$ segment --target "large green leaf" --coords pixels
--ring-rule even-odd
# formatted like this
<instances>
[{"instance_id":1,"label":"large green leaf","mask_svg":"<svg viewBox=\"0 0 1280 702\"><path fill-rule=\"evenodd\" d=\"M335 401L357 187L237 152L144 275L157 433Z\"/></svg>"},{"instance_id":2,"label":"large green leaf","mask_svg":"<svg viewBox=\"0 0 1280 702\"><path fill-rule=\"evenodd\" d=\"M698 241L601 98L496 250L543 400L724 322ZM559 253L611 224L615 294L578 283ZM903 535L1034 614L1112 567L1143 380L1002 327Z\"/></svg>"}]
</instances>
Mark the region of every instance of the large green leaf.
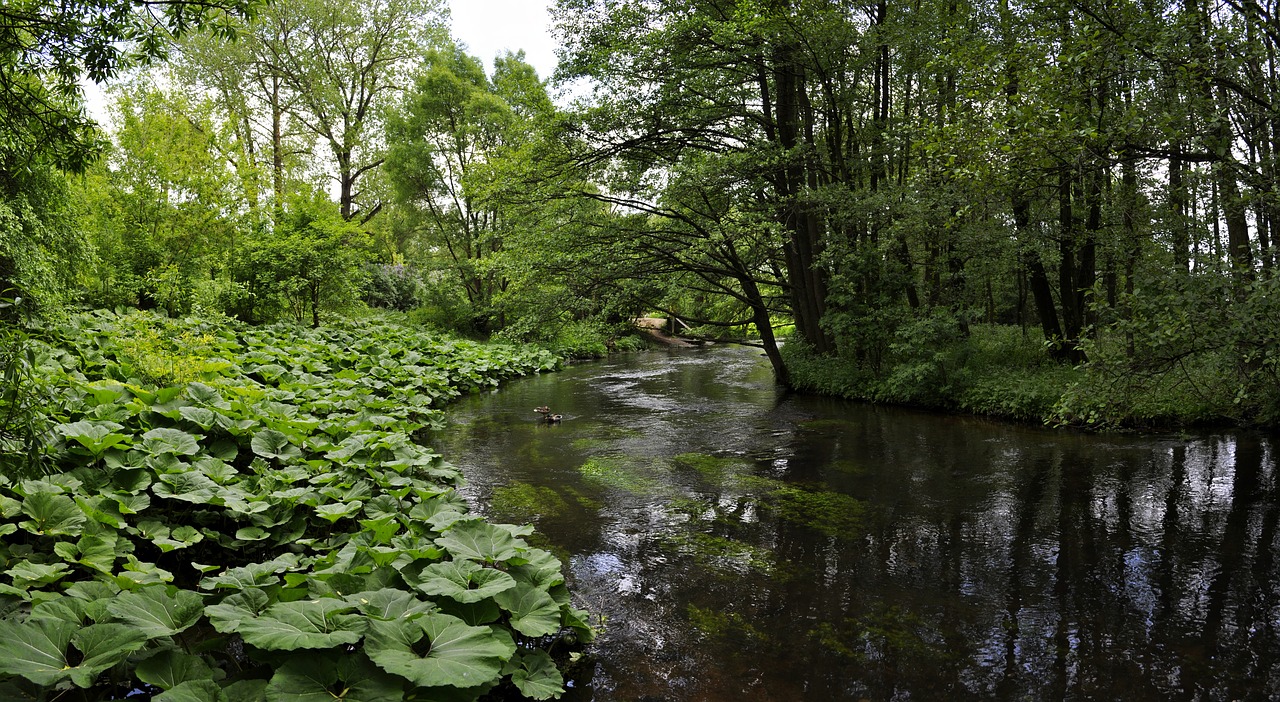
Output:
<instances>
[{"instance_id":1,"label":"large green leaf","mask_svg":"<svg viewBox=\"0 0 1280 702\"><path fill-rule=\"evenodd\" d=\"M224 400L217 390L207 385L198 382L194 382L189 384L186 390L187 397L197 404L209 406L225 410L230 408L230 404Z\"/></svg>"},{"instance_id":2,"label":"large green leaf","mask_svg":"<svg viewBox=\"0 0 1280 702\"><path fill-rule=\"evenodd\" d=\"M198 438L203 438L177 429L164 427L150 430L144 434L140 447L149 454L155 455L166 454L178 456L184 456L193 455L199 452Z\"/></svg>"},{"instance_id":3,"label":"large green leaf","mask_svg":"<svg viewBox=\"0 0 1280 702\"><path fill-rule=\"evenodd\" d=\"M48 686L69 678L78 687L90 687L100 673L122 661L131 653L146 644L147 636L122 624L94 624L83 628L62 619L35 618L19 624L12 621L0 621L0 674L18 675L38 684ZM78 651L79 664L72 665L68 658L68 643Z\"/></svg>"},{"instance_id":4,"label":"large green leaf","mask_svg":"<svg viewBox=\"0 0 1280 702\"><path fill-rule=\"evenodd\" d=\"M180 526L173 529L167 536L157 535L152 540L155 545L165 552L188 547L204 540L204 534L190 526Z\"/></svg>"},{"instance_id":5,"label":"large green leaf","mask_svg":"<svg viewBox=\"0 0 1280 702\"><path fill-rule=\"evenodd\" d=\"M41 535L64 535L79 536L86 521L84 513L72 498L48 492L37 492L24 497L21 511L31 519L20 522L19 526L26 531Z\"/></svg>"},{"instance_id":6,"label":"large green leaf","mask_svg":"<svg viewBox=\"0 0 1280 702\"><path fill-rule=\"evenodd\" d=\"M152 698L153 702L229 702L228 696L218 684L212 680L189 680Z\"/></svg>"},{"instance_id":7,"label":"large green leaf","mask_svg":"<svg viewBox=\"0 0 1280 702\"><path fill-rule=\"evenodd\" d=\"M237 630L247 644L267 650L321 649L344 644L357 643L364 634L368 620L357 614L348 613L355 607L341 599L325 598L317 601L282 602L271 605L260 617L242 620Z\"/></svg>"},{"instance_id":8,"label":"large green leaf","mask_svg":"<svg viewBox=\"0 0 1280 702\"><path fill-rule=\"evenodd\" d=\"M80 628L78 624L61 619L49 618L35 618L23 623L7 620L0 621L0 674L20 676L40 685L49 686L68 678L66 655L67 647L73 634Z\"/></svg>"},{"instance_id":9,"label":"large green leaf","mask_svg":"<svg viewBox=\"0 0 1280 702\"><path fill-rule=\"evenodd\" d=\"M140 662L135 669L135 675L139 680L156 686L164 690L170 690L188 681L213 680L213 670L203 658L172 648L166 648Z\"/></svg>"},{"instance_id":10,"label":"large green leaf","mask_svg":"<svg viewBox=\"0 0 1280 702\"><path fill-rule=\"evenodd\" d=\"M4 572L12 577L14 586L20 589L24 589L52 584L70 573L70 567L65 563L43 564L30 561L20 561L13 567Z\"/></svg>"},{"instance_id":11,"label":"large green leaf","mask_svg":"<svg viewBox=\"0 0 1280 702\"><path fill-rule=\"evenodd\" d=\"M494 598L498 605L509 612L511 616L510 621L512 627L526 636L537 637L556 633L560 627L560 607L546 591L527 584L521 583L515 587L498 594Z\"/></svg>"},{"instance_id":12,"label":"large green leaf","mask_svg":"<svg viewBox=\"0 0 1280 702\"><path fill-rule=\"evenodd\" d=\"M132 515L139 514L144 511L150 506L151 500L150 495L141 494L116 493L109 496L117 503L119 512L123 515Z\"/></svg>"},{"instance_id":13,"label":"large green leaf","mask_svg":"<svg viewBox=\"0 0 1280 702\"><path fill-rule=\"evenodd\" d=\"M226 597L219 603L205 607L205 612L216 630L223 633L231 633L237 630L241 622L258 617L270 606L269 596L261 589L254 587L249 587Z\"/></svg>"},{"instance_id":14,"label":"large green leaf","mask_svg":"<svg viewBox=\"0 0 1280 702\"><path fill-rule=\"evenodd\" d=\"M371 659L382 669L405 678L416 685L427 687L450 686L461 688L476 687L500 678L503 665L516 652L514 643L499 636L491 628L469 626L457 618L441 614L431 614L415 619L390 622L373 621L366 637L365 649Z\"/></svg>"},{"instance_id":15,"label":"large green leaf","mask_svg":"<svg viewBox=\"0 0 1280 702\"><path fill-rule=\"evenodd\" d=\"M58 433L67 438L77 442L96 456L101 454L108 449L121 445L127 445L128 436L118 432L123 426L114 422L99 422L80 421L68 424L59 424L54 428Z\"/></svg>"},{"instance_id":16,"label":"large green leaf","mask_svg":"<svg viewBox=\"0 0 1280 702\"><path fill-rule=\"evenodd\" d=\"M356 605L360 612L371 619L384 620L392 620L402 618L412 618L434 611L435 607L432 603L419 600L412 594L403 590L392 588L384 588L379 590L360 592L346 597L347 601Z\"/></svg>"},{"instance_id":17,"label":"large green leaf","mask_svg":"<svg viewBox=\"0 0 1280 702\"><path fill-rule=\"evenodd\" d=\"M528 544L513 537L508 530L481 521L456 522L443 537L436 539L436 544L447 550L457 558L488 562L500 562L515 557Z\"/></svg>"},{"instance_id":18,"label":"large green leaf","mask_svg":"<svg viewBox=\"0 0 1280 702\"><path fill-rule=\"evenodd\" d=\"M265 689L268 684L268 680L251 679L237 681L225 687L224 691L228 702L262 702L265 698Z\"/></svg>"},{"instance_id":19,"label":"large green leaf","mask_svg":"<svg viewBox=\"0 0 1280 702\"><path fill-rule=\"evenodd\" d=\"M148 586L133 592L124 593L107 605L108 612L118 619L131 625L151 638L169 636L185 630L195 624L201 618L204 608L203 599L199 594L185 590L177 590L171 593L166 586Z\"/></svg>"},{"instance_id":20,"label":"large green leaf","mask_svg":"<svg viewBox=\"0 0 1280 702\"><path fill-rule=\"evenodd\" d=\"M564 681L562 675L547 652L539 649L523 652L520 658L520 666L511 676L511 680L524 696L536 700L559 699L564 691Z\"/></svg>"},{"instance_id":21,"label":"large green leaf","mask_svg":"<svg viewBox=\"0 0 1280 702\"><path fill-rule=\"evenodd\" d=\"M60 542L54 545L55 553L68 562L82 565L100 572L109 574L113 572L118 538L114 532L105 531L94 533L86 533L74 544L67 542Z\"/></svg>"},{"instance_id":22,"label":"large green leaf","mask_svg":"<svg viewBox=\"0 0 1280 702\"><path fill-rule=\"evenodd\" d=\"M275 458L283 461L301 457L301 450L290 442L288 437L282 432L272 429L268 429L256 433L251 440L251 447L254 453L265 458Z\"/></svg>"},{"instance_id":23,"label":"large green leaf","mask_svg":"<svg viewBox=\"0 0 1280 702\"><path fill-rule=\"evenodd\" d=\"M215 493L219 489L217 484L204 474L194 470L190 470L182 473L168 473L159 475L159 482L152 484L152 491L156 496L190 502L196 504L208 504L213 501Z\"/></svg>"},{"instance_id":24,"label":"large green leaf","mask_svg":"<svg viewBox=\"0 0 1280 702\"><path fill-rule=\"evenodd\" d=\"M29 618L46 618L61 619L80 626L86 624L85 619L88 613L90 603L84 600L73 597L57 597L57 598L40 602L32 606Z\"/></svg>"},{"instance_id":25,"label":"large green leaf","mask_svg":"<svg viewBox=\"0 0 1280 702\"><path fill-rule=\"evenodd\" d=\"M335 698L347 702L401 702L405 697L404 681L376 667L361 653L322 652L304 657L294 657L277 669L266 690L266 699L270 702L334 702Z\"/></svg>"},{"instance_id":26,"label":"large green leaf","mask_svg":"<svg viewBox=\"0 0 1280 702\"><path fill-rule=\"evenodd\" d=\"M461 603L472 603L491 597L516 586L516 581L508 574L492 568L485 568L471 561L451 561L433 564L422 570L419 576L418 589L429 595L449 597Z\"/></svg>"},{"instance_id":27,"label":"large green leaf","mask_svg":"<svg viewBox=\"0 0 1280 702\"><path fill-rule=\"evenodd\" d=\"M322 518L333 524L342 518L351 516L359 512L364 505L360 500L349 502L336 502L315 506L315 513Z\"/></svg>"},{"instance_id":28,"label":"large green leaf","mask_svg":"<svg viewBox=\"0 0 1280 702\"><path fill-rule=\"evenodd\" d=\"M216 416L214 412L206 408L189 406L183 406L178 409L179 414L185 419L199 426L204 430L209 430L216 422Z\"/></svg>"}]
</instances>

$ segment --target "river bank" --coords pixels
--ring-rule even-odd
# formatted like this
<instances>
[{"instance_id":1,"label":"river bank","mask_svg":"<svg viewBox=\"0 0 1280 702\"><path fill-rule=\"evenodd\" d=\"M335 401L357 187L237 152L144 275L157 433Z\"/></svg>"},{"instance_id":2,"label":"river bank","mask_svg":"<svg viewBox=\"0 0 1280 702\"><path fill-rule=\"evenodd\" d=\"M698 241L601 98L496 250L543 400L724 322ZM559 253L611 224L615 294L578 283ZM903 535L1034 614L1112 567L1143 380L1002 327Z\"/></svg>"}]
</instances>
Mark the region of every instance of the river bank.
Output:
<instances>
[{"instance_id":1,"label":"river bank","mask_svg":"<svg viewBox=\"0 0 1280 702\"><path fill-rule=\"evenodd\" d=\"M1115 356L1099 353L1095 360L1076 367L1050 360L1041 341L1016 327L974 324L971 336L923 350L899 343L873 363L811 353L802 344L788 343L782 349L795 390L848 399L990 417L1049 426L1070 426L1101 430L1172 431L1192 429L1248 427L1274 430L1277 426L1277 388L1256 387L1239 379L1232 360L1215 357L1191 357L1160 372L1142 372Z\"/></svg>"}]
</instances>

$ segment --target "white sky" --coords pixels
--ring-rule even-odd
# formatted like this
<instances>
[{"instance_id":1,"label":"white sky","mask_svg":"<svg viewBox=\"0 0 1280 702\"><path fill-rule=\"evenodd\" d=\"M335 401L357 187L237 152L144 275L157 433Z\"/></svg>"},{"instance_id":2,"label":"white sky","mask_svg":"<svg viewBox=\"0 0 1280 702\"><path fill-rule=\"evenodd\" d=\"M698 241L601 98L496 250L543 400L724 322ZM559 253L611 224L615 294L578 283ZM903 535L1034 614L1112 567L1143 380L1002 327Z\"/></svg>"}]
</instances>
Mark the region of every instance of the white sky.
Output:
<instances>
[{"instance_id":1,"label":"white sky","mask_svg":"<svg viewBox=\"0 0 1280 702\"><path fill-rule=\"evenodd\" d=\"M449 0L452 18L452 33L458 44L465 44L468 52L484 61L487 69L492 71L494 58L505 50L516 51L523 49L526 53L526 59L536 70L540 79L547 80L556 67L555 45L550 33L550 18L547 11L554 0Z\"/></svg>"}]
</instances>

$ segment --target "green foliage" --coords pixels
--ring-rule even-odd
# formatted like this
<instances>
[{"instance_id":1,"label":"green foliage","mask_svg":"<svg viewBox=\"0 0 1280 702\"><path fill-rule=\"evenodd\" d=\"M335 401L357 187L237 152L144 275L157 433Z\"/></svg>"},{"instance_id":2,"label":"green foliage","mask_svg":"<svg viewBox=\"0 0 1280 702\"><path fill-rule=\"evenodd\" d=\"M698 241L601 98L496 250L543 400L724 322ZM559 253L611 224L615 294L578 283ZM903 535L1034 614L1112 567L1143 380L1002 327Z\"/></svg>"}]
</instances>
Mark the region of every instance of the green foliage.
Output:
<instances>
[{"instance_id":1,"label":"green foliage","mask_svg":"<svg viewBox=\"0 0 1280 702\"><path fill-rule=\"evenodd\" d=\"M84 170L100 146L95 125L82 110L79 82L85 76L101 84L124 67L164 56L170 39L195 29L208 27L226 33L232 18L246 15L255 4L247 0L212 0L178 4L143 0L123 7L109 0L83 0L54 4L30 0L7 2L0 14L4 28L0 34L0 173L8 173L19 164L39 163L73 171Z\"/></svg>"},{"instance_id":2,"label":"green foliage","mask_svg":"<svg viewBox=\"0 0 1280 702\"><path fill-rule=\"evenodd\" d=\"M91 254L88 243L75 225L72 213L69 189L65 178L59 173L36 162L25 164L18 172L6 173L0 169L0 294L26 299L27 315L53 313L70 298L69 293L74 290L77 269Z\"/></svg>"},{"instance_id":3,"label":"green foliage","mask_svg":"<svg viewBox=\"0 0 1280 702\"><path fill-rule=\"evenodd\" d=\"M157 90L147 73L111 88L114 121L113 146L108 158L77 180L77 214L97 256L78 270L85 302L106 307L125 305L164 309L170 316L189 313L198 305L208 310L227 311L225 298L236 295L225 270L236 241L243 236L253 215L241 204L246 198L234 171L226 167L227 135L223 134L209 104L171 89Z\"/></svg>"},{"instance_id":4,"label":"green foliage","mask_svg":"<svg viewBox=\"0 0 1280 702\"><path fill-rule=\"evenodd\" d=\"M1055 422L1104 427L1215 424L1270 425L1280 420L1280 278L1269 274L1240 289L1229 277L1210 271L1192 275L1173 271L1157 279L1158 289L1125 300L1126 317L1117 320L1086 347L1091 359L1080 382L1072 387L1053 408Z\"/></svg>"},{"instance_id":5,"label":"green foliage","mask_svg":"<svg viewBox=\"0 0 1280 702\"><path fill-rule=\"evenodd\" d=\"M410 267L403 264L368 265L361 297L368 306L407 311L420 304L422 283L416 272Z\"/></svg>"},{"instance_id":6,"label":"green foliage","mask_svg":"<svg viewBox=\"0 0 1280 702\"><path fill-rule=\"evenodd\" d=\"M884 345L884 355L879 359L880 373L843 357L824 357L809 352L801 344L789 343L784 352L795 383L803 389L856 399L934 407L1036 422L1046 421L1064 392L1082 377L1082 372L1053 362L1037 340L1016 327L972 324L966 337L953 317L941 313L900 327L893 342Z\"/></svg>"},{"instance_id":7,"label":"green foliage","mask_svg":"<svg viewBox=\"0 0 1280 702\"><path fill-rule=\"evenodd\" d=\"M46 328L35 358L63 401L41 451L44 479L0 478L0 512L4 653L0 676L43 688L80 687L83 699L109 699L118 686L156 685L167 699L229 699L252 688L272 699L320 699L336 684L349 690L348 699L391 700L429 691L470 700L500 684L541 699L555 698L564 687L558 671L536 652L567 632L589 640L584 613L571 608L558 559L524 541L531 528L491 524L470 513L455 492L459 472L409 437L440 422L439 406L460 393L491 387L504 378L555 367L550 353L433 337L382 322L342 323L315 331L288 326L253 329L226 323L95 312ZM144 376L138 348L157 358L182 354L204 361L197 378L168 374L162 384ZM145 333L154 325L168 338L200 339L198 344L159 346Z\"/></svg>"},{"instance_id":8,"label":"green foliage","mask_svg":"<svg viewBox=\"0 0 1280 702\"><path fill-rule=\"evenodd\" d=\"M48 418L53 399L47 377L40 372L42 359L37 356L37 346L29 339L25 309L27 303L23 298L0 297L0 462L9 469L3 473L11 478L32 477L38 469L40 462L39 450L41 437L47 429Z\"/></svg>"},{"instance_id":9,"label":"green foliage","mask_svg":"<svg viewBox=\"0 0 1280 702\"><path fill-rule=\"evenodd\" d=\"M243 287L246 294L234 311L240 318L250 322L273 321L284 318L318 327L323 313L340 312L351 308L358 300L368 254L368 235L355 225L343 219L337 209L322 193L315 192L309 199L300 196L291 202L282 222L272 231L248 237L238 246L231 268L232 278Z\"/></svg>"}]
</instances>

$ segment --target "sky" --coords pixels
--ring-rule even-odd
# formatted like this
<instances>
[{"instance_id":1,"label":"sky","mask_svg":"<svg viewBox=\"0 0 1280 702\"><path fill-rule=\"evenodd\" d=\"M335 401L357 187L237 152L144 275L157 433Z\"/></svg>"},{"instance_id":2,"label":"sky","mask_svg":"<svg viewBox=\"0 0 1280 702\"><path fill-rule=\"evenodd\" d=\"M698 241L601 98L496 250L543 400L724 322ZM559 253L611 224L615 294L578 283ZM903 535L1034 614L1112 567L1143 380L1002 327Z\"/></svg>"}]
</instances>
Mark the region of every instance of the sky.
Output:
<instances>
[{"instance_id":1,"label":"sky","mask_svg":"<svg viewBox=\"0 0 1280 702\"><path fill-rule=\"evenodd\" d=\"M452 33L456 41L467 46L468 52L484 61L487 69L492 71L494 58L504 50L517 51L523 49L526 53L526 59L536 70L540 79L548 79L556 65L555 44L550 31L549 7L554 0L449 0L452 18Z\"/></svg>"}]
</instances>

